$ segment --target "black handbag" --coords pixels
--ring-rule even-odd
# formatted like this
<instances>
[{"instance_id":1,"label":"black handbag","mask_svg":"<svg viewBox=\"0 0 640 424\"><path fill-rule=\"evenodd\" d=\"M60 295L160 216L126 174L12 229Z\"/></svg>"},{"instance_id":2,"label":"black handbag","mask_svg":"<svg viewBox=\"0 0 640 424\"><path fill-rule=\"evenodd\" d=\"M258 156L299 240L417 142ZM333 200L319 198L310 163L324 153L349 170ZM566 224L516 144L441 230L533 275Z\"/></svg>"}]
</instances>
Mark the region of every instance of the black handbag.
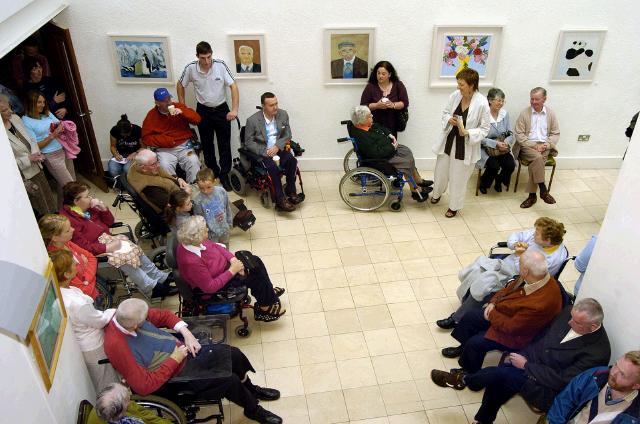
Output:
<instances>
[{"instance_id":1,"label":"black handbag","mask_svg":"<svg viewBox=\"0 0 640 424\"><path fill-rule=\"evenodd\" d=\"M245 250L242 250L235 252L235 257L243 263L246 274L250 274L255 271L260 267L258 258L250 252Z\"/></svg>"},{"instance_id":2,"label":"black handbag","mask_svg":"<svg viewBox=\"0 0 640 424\"><path fill-rule=\"evenodd\" d=\"M398 110L397 113L397 129L400 133L401 132L405 130L409 119L409 113L408 108L403 108L405 109Z\"/></svg>"}]
</instances>

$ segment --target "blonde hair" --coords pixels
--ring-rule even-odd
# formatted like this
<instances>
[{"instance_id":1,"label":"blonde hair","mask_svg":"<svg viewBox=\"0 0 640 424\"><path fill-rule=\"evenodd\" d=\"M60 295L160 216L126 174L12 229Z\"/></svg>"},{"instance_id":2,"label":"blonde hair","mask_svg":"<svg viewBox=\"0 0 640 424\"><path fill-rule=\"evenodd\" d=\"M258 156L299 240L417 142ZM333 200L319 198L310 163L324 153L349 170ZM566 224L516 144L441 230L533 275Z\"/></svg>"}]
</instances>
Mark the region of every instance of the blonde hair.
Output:
<instances>
[{"instance_id":1,"label":"blonde hair","mask_svg":"<svg viewBox=\"0 0 640 424\"><path fill-rule=\"evenodd\" d=\"M62 215L54 214L47 214L40 218L38 222L39 228L44 242L46 246L50 245L53 237L61 234L63 230L65 223L69 223L68 218Z\"/></svg>"},{"instance_id":2,"label":"blonde hair","mask_svg":"<svg viewBox=\"0 0 640 424\"><path fill-rule=\"evenodd\" d=\"M536 220L534 225L536 229L540 229L540 231L544 240L548 240L554 245L560 245L563 241L563 237L566 232L563 224L551 218L547 217L541 217Z\"/></svg>"},{"instance_id":3,"label":"blonde hair","mask_svg":"<svg viewBox=\"0 0 640 424\"><path fill-rule=\"evenodd\" d=\"M73 256L71 252L65 249L59 249L54 251L49 254L51 260L56 274L57 279L59 283L63 282L67 280L66 273L71 272L72 267L73 263Z\"/></svg>"},{"instance_id":4,"label":"blonde hair","mask_svg":"<svg viewBox=\"0 0 640 424\"><path fill-rule=\"evenodd\" d=\"M214 173L210 168L206 167L197 172L196 178L196 182L204 182L208 181L214 183L216 178L215 174Z\"/></svg>"}]
</instances>

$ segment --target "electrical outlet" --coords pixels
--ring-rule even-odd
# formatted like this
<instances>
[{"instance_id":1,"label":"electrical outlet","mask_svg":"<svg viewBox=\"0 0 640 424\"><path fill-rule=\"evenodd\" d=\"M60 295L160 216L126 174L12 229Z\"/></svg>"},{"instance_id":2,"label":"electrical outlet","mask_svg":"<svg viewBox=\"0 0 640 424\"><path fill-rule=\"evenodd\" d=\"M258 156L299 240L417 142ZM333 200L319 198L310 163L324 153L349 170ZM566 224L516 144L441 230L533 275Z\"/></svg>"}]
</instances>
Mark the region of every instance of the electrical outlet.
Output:
<instances>
[{"instance_id":1,"label":"electrical outlet","mask_svg":"<svg viewBox=\"0 0 640 424\"><path fill-rule=\"evenodd\" d=\"M590 138L590 135L586 134L580 134L582 135L578 135L578 137L577 141L580 142L588 142Z\"/></svg>"}]
</instances>

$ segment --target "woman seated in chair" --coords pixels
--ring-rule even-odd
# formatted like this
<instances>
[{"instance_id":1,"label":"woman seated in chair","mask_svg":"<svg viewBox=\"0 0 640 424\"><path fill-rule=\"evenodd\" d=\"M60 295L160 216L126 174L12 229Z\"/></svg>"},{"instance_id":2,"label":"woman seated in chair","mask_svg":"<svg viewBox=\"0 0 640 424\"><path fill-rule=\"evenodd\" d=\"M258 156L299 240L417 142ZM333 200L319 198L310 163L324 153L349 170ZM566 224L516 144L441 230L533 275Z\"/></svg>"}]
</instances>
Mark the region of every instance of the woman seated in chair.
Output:
<instances>
[{"instance_id":1,"label":"woman seated in chair","mask_svg":"<svg viewBox=\"0 0 640 424\"><path fill-rule=\"evenodd\" d=\"M169 285L170 281L169 273L159 270L156 266L142 251L138 246L122 234L114 236L110 235L110 226L114 224L114 217L101 200L92 197L86 184L75 182L70 182L63 187L63 206L59 213L67 218L74 230L72 237L73 242L97 256L108 256L110 264L122 270L134 283L144 295L151 298L160 297L176 294L177 290Z\"/></svg>"},{"instance_id":2,"label":"woman seated in chair","mask_svg":"<svg viewBox=\"0 0 640 424\"><path fill-rule=\"evenodd\" d=\"M412 198L420 203L427 200L433 181L423 179L416 169L413 154L409 148L398 143L396 139L387 128L373 122L373 116L368 106L357 106L352 110L351 117L352 124L351 135L355 140L359 154L363 160L384 160L404 174L404 178L408 181L412 176L417 186L408 185L412 192Z\"/></svg>"},{"instance_id":3,"label":"woman seated in chair","mask_svg":"<svg viewBox=\"0 0 640 424\"><path fill-rule=\"evenodd\" d=\"M263 262L256 256L251 257L255 263L253 269L246 269L243 263L228 250L219 244L208 240L208 230L204 218L200 216L194 216L187 219L178 229L177 237L179 244L176 250L176 258L179 270L186 283L193 289L198 289L205 293L214 293L226 287L247 286L256 300L254 307L254 316L256 321L275 321L286 312L278 298L284 293L284 289L277 287L273 287Z\"/></svg>"}]
</instances>

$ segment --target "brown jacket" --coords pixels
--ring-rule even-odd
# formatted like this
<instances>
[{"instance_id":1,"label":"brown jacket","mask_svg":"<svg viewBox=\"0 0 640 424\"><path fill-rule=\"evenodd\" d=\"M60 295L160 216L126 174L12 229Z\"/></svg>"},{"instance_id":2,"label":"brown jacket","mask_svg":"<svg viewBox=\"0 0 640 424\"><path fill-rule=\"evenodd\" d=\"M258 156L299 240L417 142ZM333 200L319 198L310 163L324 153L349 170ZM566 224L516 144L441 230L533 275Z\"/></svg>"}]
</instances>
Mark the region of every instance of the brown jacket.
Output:
<instances>
[{"instance_id":1,"label":"brown jacket","mask_svg":"<svg viewBox=\"0 0 640 424\"><path fill-rule=\"evenodd\" d=\"M166 205L169 196L172 192L181 189L177 184L176 178L167 173L164 169L159 168L159 175L148 175L140 172L136 163L128 170L127 179L129 183L136 191L156 212L160 213L164 208L159 207L160 203ZM166 195L158 196L158 198L151 198L144 192L147 187L160 188L155 192L166 192Z\"/></svg>"},{"instance_id":2,"label":"brown jacket","mask_svg":"<svg viewBox=\"0 0 640 424\"><path fill-rule=\"evenodd\" d=\"M519 287L524 281L519 278L514 280L494 295L490 302L496 306L489 316L490 326L485 335L486 338L515 349L521 349L528 345L537 334L542 330L558 315L562 308L562 298L558 284L554 278L550 277L546 284L532 293L527 295L523 287Z\"/></svg>"},{"instance_id":3,"label":"brown jacket","mask_svg":"<svg viewBox=\"0 0 640 424\"><path fill-rule=\"evenodd\" d=\"M516 142L513 147L513 154L515 158L518 158L519 151L523 145L528 142L528 137L531 130L532 112L532 108L529 106L520 113L515 125L515 134ZM558 120L552 109L545 105L547 120L547 141L550 145L550 156L557 156L557 144L559 140L560 132Z\"/></svg>"}]
</instances>

